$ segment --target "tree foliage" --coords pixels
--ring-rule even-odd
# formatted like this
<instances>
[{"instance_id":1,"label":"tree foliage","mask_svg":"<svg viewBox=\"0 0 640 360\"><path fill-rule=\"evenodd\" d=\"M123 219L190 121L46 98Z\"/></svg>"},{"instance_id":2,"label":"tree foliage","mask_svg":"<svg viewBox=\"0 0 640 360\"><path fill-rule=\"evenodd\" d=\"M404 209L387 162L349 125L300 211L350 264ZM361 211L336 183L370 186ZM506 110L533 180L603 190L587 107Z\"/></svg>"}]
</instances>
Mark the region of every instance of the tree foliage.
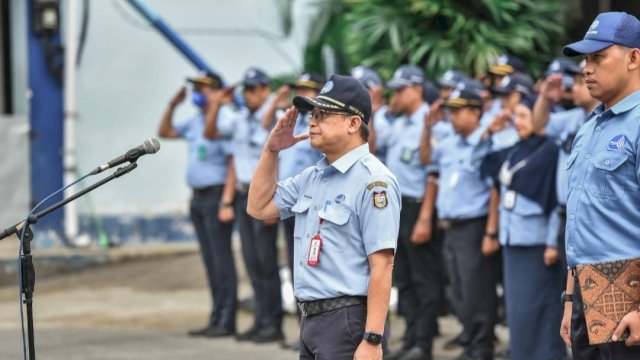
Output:
<instances>
[{"instance_id":1,"label":"tree foliage","mask_svg":"<svg viewBox=\"0 0 640 360\"><path fill-rule=\"evenodd\" d=\"M320 48L330 46L335 50L339 72L346 72L353 66L361 63L378 69L385 78L389 77L397 66L404 63L416 64L424 68L429 77L435 77L450 69L460 69L472 75L483 74L501 53L510 53L524 58L533 73L539 74L547 63L559 53L563 38L563 28L562 24L564 5L556 0L318 0L319 16L311 22L312 33L305 56L306 66L317 71L322 71Z\"/></svg>"}]
</instances>

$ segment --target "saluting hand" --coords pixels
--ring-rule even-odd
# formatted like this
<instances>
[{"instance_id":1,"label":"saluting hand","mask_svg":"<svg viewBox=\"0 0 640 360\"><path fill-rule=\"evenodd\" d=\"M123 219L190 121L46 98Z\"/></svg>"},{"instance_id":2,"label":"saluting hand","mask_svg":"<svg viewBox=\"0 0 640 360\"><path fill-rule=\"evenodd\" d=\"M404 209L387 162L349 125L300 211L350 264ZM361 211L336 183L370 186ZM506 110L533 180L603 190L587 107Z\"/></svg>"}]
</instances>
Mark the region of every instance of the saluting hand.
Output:
<instances>
[{"instance_id":1,"label":"saluting hand","mask_svg":"<svg viewBox=\"0 0 640 360\"><path fill-rule=\"evenodd\" d=\"M430 111L426 114L424 119L425 125L430 127L434 125L439 121L444 119L445 115L442 107L445 102L446 98L438 98L430 107Z\"/></svg>"},{"instance_id":2,"label":"saluting hand","mask_svg":"<svg viewBox=\"0 0 640 360\"><path fill-rule=\"evenodd\" d=\"M264 148L275 153L288 148L299 142L309 138L310 134L306 133L295 136L293 134L298 114L298 110L291 106L278 121L275 127L271 132Z\"/></svg>"},{"instance_id":3,"label":"saluting hand","mask_svg":"<svg viewBox=\"0 0 640 360\"><path fill-rule=\"evenodd\" d=\"M619 325L614 332L612 336L612 341L617 341L622 338L623 334L628 330L629 335L624 343L628 346L633 346L640 345L640 311L634 310L629 313L623 317Z\"/></svg>"},{"instance_id":4,"label":"saluting hand","mask_svg":"<svg viewBox=\"0 0 640 360\"><path fill-rule=\"evenodd\" d=\"M552 74L544 81L541 87L540 94L552 103L556 103L560 101L562 97L563 87L563 76L560 74Z\"/></svg>"},{"instance_id":5,"label":"saluting hand","mask_svg":"<svg viewBox=\"0 0 640 360\"><path fill-rule=\"evenodd\" d=\"M277 91L275 102L275 106L279 109L283 109L289 107L291 103L291 89L289 85L282 85Z\"/></svg>"},{"instance_id":6,"label":"saluting hand","mask_svg":"<svg viewBox=\"0 0 640 360\"><path fill-rule=\"evenodd\" d=\"M179 104L184 101L186 97L187 91L186 87L182 86L179 91L175 94L170 102L171 107L175 107Z\"/></svg>"}]
</instances>

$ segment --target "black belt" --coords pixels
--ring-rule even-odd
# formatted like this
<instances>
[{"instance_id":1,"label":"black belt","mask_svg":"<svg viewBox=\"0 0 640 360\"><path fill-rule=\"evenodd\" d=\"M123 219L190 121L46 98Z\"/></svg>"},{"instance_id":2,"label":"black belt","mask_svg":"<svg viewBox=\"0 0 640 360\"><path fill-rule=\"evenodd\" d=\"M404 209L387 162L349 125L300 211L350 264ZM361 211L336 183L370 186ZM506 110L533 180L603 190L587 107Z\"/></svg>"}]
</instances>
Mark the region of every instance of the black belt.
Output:
<instances>
[{"instance_id":1,"label":"black belt","mask_svg":"<svg viewBox=\"0 0 640 360\"><path fill-rule=\"evenodd\" d=\"M559 214L559 215L567 217L566 216L566 206L564 205L559 205L559 212L558 210Z\"/></svg>"},{"instance_id":2,"label":"black belt","mask_svg":"<svg viewBox=\"0 0 640 360\"><path fill-rule=\"evenodd\" d=\"M248 194L249 189L250 185L249 183L243 183L237 182L235 188L237 192L244 195Z\"/></svg>"},{"instance_id":3,"label":"black belt","mask_svg":"<svg viewBox=\"0 0 640 360\"><path fill-rule=\"evenodd\" d=\"M404 196L403 195L402 200L403 202L415 204L421 204L423 200L423 198L406 197Z\"/></svg>"},{"instance_id":4,"label":"black belt","mask_svg":"<svg viewBox=\"0 0 640 360\"><path fill-rule=\"evenodd\" d=\"M366 304L367 298L366 296L343 296L341 297L305 302L298 302L298 306L303 316L310 316L350 306Z\"/></svg>"},{"instance_id":5,"label":"black belt","mask_svg":"<svg viewBox=\"0 0 640 360\"><path fill-rule=\"evenodd\" d=\"M440 220L440 224L443 229L449 229L453 227L466 224L480 220L487 218L487 216L483 216L479 217L466 219L448 219Z\"/></svg>"},{"instance_id":6,"label":"black belt","mask_svg":"<svg viewBox=\"0 0 640 360\"><path fill-rule=\"evenodd\" d=\"M222 190L224 187L224 185L212 185L214 186L209 186L202 188L193 188L193 194L196 195L203 195L212 191L218 190Z\"/></svg>"}]
</instances>

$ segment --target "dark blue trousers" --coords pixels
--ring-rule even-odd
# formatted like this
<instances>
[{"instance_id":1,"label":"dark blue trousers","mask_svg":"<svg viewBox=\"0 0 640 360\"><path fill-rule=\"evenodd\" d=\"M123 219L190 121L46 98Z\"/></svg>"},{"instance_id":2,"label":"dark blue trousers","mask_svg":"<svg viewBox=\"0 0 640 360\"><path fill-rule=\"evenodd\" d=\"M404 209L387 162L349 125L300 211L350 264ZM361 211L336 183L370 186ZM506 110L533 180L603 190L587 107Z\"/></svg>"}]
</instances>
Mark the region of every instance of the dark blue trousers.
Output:
<instances>
[{"instance_id":1,"label":"dark blue trousers","mask_svg":"<svg viewBox=\"0 0 640 360\"><path fill-rule=\"evenodd\" d=\"M283 314L281 294L281 283L279 275L278 254L276 245L278 224L267 226L261 221L254 219L246 213L247 201L247 193L236 193L236 214L241 241L243 258L253 289L256 304L254 326L259 328L274 327L281 328Z\"/></svg>"},{"instance_id":2,"label":"dark blue trousers","mask_svg":"<svg viewBox=\"0 0 640 360\"><path fill-rule=\"evenodd\" d=\"M237 279L231 245L232 223L224 224L218 220L218 207L222 194L223 186L219 185L200 190L195 190L190 206L190 215L195 228L200 247L212 298L212 311L210 316L209 325L235 330L237 295Z\"/></svg>"}]
</instances>

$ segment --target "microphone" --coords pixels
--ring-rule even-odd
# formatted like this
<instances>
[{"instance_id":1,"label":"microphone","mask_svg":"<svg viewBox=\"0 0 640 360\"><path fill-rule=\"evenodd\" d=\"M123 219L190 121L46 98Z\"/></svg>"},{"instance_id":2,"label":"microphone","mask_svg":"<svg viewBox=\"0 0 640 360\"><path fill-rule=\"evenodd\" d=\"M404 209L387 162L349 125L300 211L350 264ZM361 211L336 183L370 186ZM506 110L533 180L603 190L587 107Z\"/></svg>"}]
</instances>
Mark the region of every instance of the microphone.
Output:
<instances>
[{"instance_id":1,"label":"microphone","mask_svg":"<svg viewBox=\"0 0 640 360\"><path fill-rule=\"evenodd\" d=\"M98 167L91 172L91 175L94 175L113 167L120 165L126 162L135 162L140 157L146 154L152 154L157 152L160 148L160 143L157 139L153 138L147 138L143 144L126 152L125 154L118 157Z\"/></svg>"}]
</instances>

